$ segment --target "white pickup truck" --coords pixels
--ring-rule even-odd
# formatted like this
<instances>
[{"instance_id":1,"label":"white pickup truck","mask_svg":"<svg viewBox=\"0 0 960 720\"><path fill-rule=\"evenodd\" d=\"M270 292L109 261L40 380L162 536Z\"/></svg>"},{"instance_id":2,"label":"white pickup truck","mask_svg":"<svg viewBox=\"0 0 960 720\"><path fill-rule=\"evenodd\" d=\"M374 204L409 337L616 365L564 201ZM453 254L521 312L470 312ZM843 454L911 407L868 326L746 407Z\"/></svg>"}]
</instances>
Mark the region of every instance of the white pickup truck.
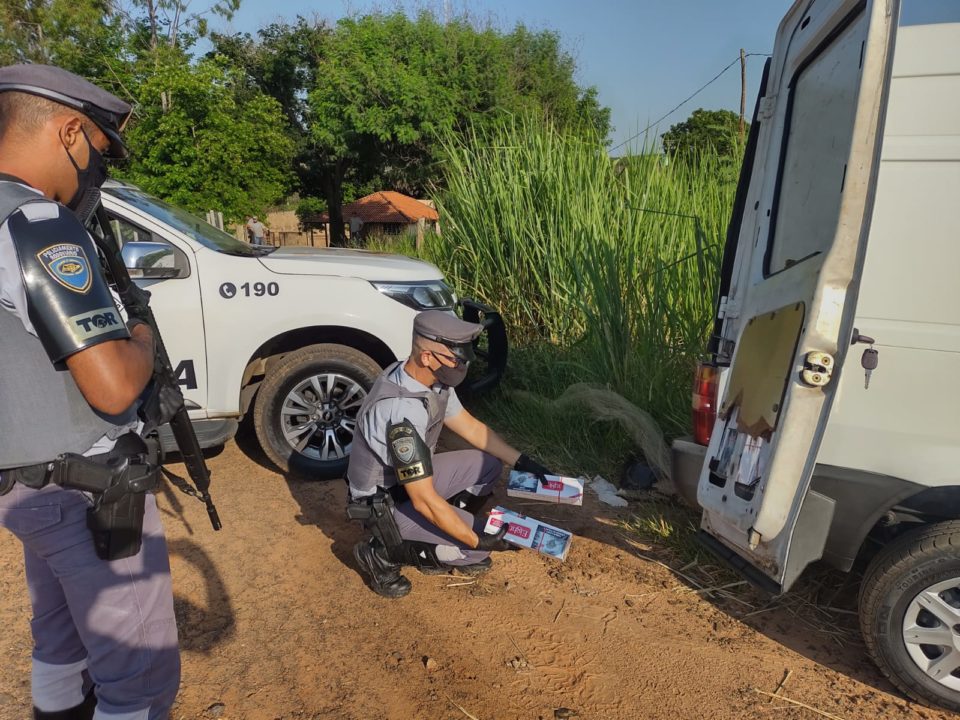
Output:
<instances>
[{"instance_id":1,"label":"white pickup truck","mask_svg":"<svg viewBox=\"0 0 960 720\"><path fill-rule=\"evenodd\" d=\"M481 361L464 388L475 393L497 383L506 365L506 336L500 316L485 306L457 298L435 265L407 257L343 249L255 247L242 242L194 216L146 194L134 186L111 181L104 186L103 201L132 277L151 294L151 304L202 446L211 447L231 439L244 415L251 414L257 437L267 457L281 469L319 478L340 477L346 468L360 403L381 369L409 353L413 316L423 309L460 310L466 319L483 323L487 330L477 350ZM171 434L164 433L164 447L175 448Z\"/></svg>"}]
</instances>

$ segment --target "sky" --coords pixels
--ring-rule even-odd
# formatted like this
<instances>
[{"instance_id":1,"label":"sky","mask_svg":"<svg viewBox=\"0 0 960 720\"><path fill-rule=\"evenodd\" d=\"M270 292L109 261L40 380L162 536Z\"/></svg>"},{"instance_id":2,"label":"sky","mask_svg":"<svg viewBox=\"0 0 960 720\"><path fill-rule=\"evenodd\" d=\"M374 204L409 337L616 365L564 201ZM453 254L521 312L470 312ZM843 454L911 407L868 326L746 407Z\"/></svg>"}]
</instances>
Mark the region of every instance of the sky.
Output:
<instances>
[{"instance_id":1,"label":"sky","mask_svg":"<svg viewBox=\"0 0 960 720\"><path fill-rule=\"evenodd\" d=\"M792 4L792 0L512 0L430 0L404 3L359 0L242 0L240 9L230 22L219 20L210 23L218 31L255 33L257 29L277 20L292 20L299 14L309 18L317 16L328 21L373 10L414 9L425 6L439 11L464 12L508 30L519 22L537 30L548 29L557 31L578 65L577 81L584 86L597 86L601 103L612 109L611 144L614 148L664 115L738 58L740 49L759 54L770 53L779 21ZM693 99L657 125L661 133L699 107L739 111L741 83L737 64ZM903 0L903 24L912 24L945 20L960 21L960 0ZM751 114L765 57L756 55L747 58L747 115Z\"/></svg>"}]
</instances>

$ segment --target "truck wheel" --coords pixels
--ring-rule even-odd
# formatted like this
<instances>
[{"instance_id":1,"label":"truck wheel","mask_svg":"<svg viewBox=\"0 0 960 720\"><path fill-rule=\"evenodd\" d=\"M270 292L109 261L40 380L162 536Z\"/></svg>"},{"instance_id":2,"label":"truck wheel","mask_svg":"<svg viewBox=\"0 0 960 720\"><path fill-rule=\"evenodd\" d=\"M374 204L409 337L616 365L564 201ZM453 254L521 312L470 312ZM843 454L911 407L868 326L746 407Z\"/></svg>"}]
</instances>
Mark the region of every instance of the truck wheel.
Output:
<instances>
[{"instance_id":1,"label":"truck wheel","mask_svg":"<svg viewBox=\"0 0 960 720\"><path fill-rule=\"evenodd\" d=\"M346 471L356 426L356 417L363 399L381 371L379 365L366 355L352 348L336 344L318 344L302 348L285 356L269 370L257 394L253 415L255 431L262 448L271 461L284 471L292 471L311 479L327 479L343 477Z\"/></svg>"},{"instance_id":2,"label":"truck wheel","mask_svg":"<svg viewBox=\"0 0 960 720\"><path fill-rule=\"evenodd\" d=\"M869 566L860 593L860 615L861 629L870 655L891 682L904 693L917 701L946 708L955 712L960 711L960 520L925 526L905 533L884 549Z\"/></svg>"}]
</instances>

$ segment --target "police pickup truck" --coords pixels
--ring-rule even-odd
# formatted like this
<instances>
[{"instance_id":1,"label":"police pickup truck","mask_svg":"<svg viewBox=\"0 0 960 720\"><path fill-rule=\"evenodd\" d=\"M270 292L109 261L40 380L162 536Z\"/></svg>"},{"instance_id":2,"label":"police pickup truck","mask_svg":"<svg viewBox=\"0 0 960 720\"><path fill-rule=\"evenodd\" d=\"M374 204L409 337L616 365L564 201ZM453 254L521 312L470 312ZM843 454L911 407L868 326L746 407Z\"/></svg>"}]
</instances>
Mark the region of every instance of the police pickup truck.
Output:
<instances>
[{"instance_id":1,"label":"police pickup truck","mask_svg":"<svg viewBox=\"0 0 960 720\"><path fill-rule=\"evenodd\" d=\"M232 438L242 417L249 416L265 455L281 469L319 478L342 477L350 454L358 407L381 369L409 354L413 316L424 309L460 310L465 319L485 324L478 350L479 363L464 386L468 394L497 384L506 365L506 337L501 317L485 306L457 298L436 267L417 259L355 250L302 247L260 247L247 244L184 211L163 202L130 185L110 181L104 186L103 201L132 278L151 293L152 307L202 446L211 448ZM164 447L174 449L172 434L164 434Z\"/></svg>"}]
</instances>

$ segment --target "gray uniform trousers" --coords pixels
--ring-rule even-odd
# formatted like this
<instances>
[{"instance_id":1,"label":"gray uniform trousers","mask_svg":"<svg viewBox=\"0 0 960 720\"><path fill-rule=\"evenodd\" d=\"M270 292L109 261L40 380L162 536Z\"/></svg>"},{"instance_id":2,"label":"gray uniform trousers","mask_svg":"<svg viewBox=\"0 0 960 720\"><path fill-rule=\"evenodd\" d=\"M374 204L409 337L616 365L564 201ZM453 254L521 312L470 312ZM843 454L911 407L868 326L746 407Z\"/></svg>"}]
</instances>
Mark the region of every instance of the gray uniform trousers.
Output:
<instances>
[{"instance_id":1,"label":"gray uniform trousers","mask_svg":"<svg viewBox=\"0 0 960 720\"><path fill-rule=\"evenodd\" d=\"M500 477L502 464L497 458L480 450L472 449L434 454L433 459L433 484L437 493L445 499L449 499L458 493L465 490L476 496L486 496L492 492L493 485ZM452 565L465 565L479 562L489 556L489 552L483 552L467 547L432 524L416 510L409 500L396 505L394 515L401 537L408 540L424 542L436 545L437 560ZM487 519L474 516L462 509L454 508L460 517L480 535Z\"/></svg>"},{"instance_id":2,"label":"gray uniform trousers","mask_svg":"<svg viewBox=\"0 0 960 720\"><path fill-rule=\"evenodd\" d=\"M0 526L9 529L24 545L26 575L33 611L33 689L35 706L52 712L73 707L83 700L85 674L95 683L98 700L95 720L161 720L167 718L179 687L180 663L167 548L154 495L146 496L142 550L134 557L109 562L97 558L85 515L90 502L83 493L51 485L36 491L17 484L7 495L0 497Z\"/></svg>"}]
</instances>

